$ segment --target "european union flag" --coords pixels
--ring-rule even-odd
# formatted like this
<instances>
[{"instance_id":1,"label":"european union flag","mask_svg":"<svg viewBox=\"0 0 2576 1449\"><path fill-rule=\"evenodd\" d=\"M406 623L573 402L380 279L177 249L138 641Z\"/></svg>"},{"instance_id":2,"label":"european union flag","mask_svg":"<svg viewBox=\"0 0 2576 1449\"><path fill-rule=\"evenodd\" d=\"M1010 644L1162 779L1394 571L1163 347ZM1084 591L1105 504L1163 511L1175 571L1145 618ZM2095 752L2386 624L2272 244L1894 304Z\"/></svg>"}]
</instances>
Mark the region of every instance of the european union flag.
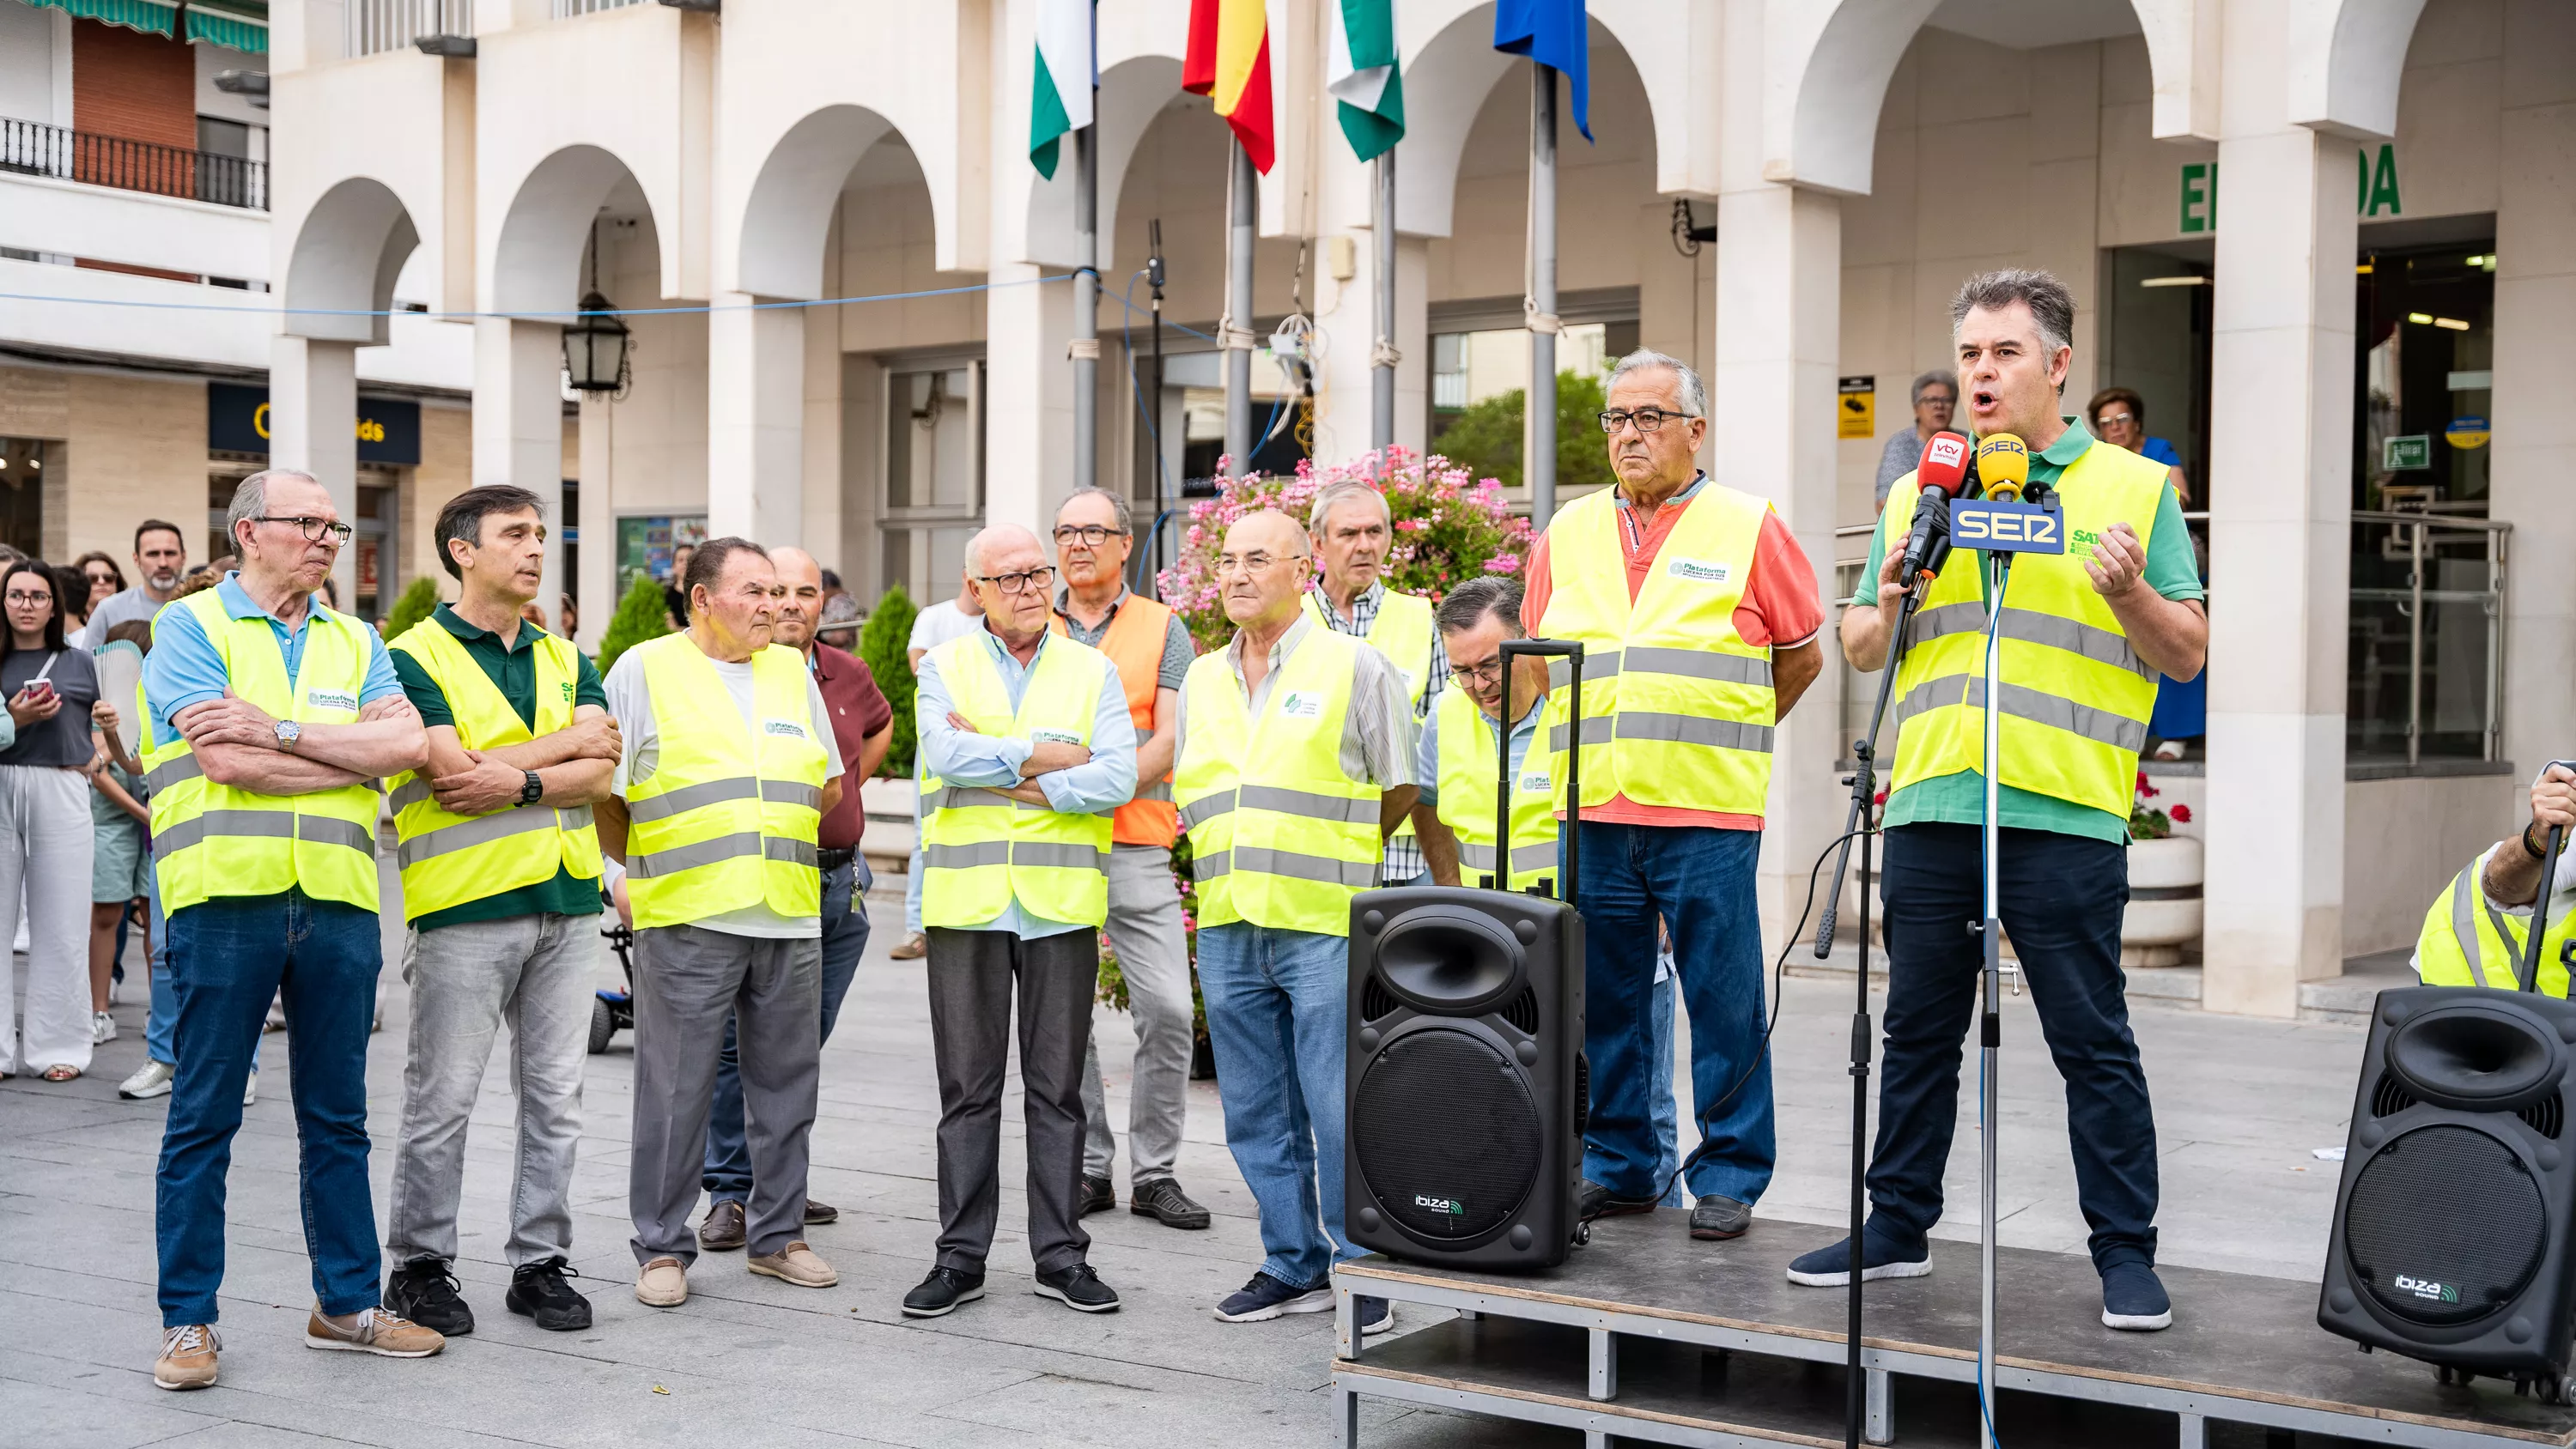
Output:
<instances>
[{"instance_id":1,"label":"european union flag","mask_svg":"<svg viewBox=\"0 0 2576 1449\"><path fill-rule=\"evenodd\" d=\"M1588 142L1592 139L1588 124L1588 31L1583 0L1498 0L1494 48L1510 54L1523 55L1563 72L1569 79L1575 125Z\"/></svg>"}]
</instances>

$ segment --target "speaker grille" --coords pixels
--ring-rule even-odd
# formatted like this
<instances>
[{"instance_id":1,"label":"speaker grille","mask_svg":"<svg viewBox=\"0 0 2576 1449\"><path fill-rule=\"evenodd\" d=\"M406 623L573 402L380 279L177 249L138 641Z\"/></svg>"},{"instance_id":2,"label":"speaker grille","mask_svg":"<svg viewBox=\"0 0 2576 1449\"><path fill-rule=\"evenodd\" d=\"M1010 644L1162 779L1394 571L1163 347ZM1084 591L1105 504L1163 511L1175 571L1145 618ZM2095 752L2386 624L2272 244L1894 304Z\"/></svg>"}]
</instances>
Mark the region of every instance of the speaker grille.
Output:
<instances>
[{"instance_id":1,"label":"speaker grille","mask_svg":"<svg viewBox=\"0 0 2576 1449\"><path fill-rule=\"evenodd\" d=\"M1378 975L1373 970L1363 985L1361 1012L1363 1021L1374 1022L1392 1014L1400 1005Z\"/></svg>"},{"instance_id":2,"label":"speaker grille","mask_svg":"<svg viewBox=\"0 0 2576 1449\"><path fill-rule=\"evenodd\" d=\"M2354 1277L2384 1309L2418 1323L2436 1326L2464 1324L2483 1317L2522 1294L2537 1270L2548 1243L2549 1230L2540 1189L2507 1145L2485 1132L2458 1123L2437 1123L2399 1134L2365 1163L2354 1181L2345 1214L2346 1250Z\"/></svg>"},{"instance_id":3,"label":"speaker grille","mask_svg":"<svg viewBox=\"0 0 2576 1449\"><path fill-rule=\"evenodd\" d=\"M1470 1239L1491 1231L1514 1216L1537 1183L1543 1137L1537 1104L1519 1064L1485 1041L1465 1031L1437 1028L1405 1034L1369 1062L1353 1094L1349 1130L1363 1181L1387 1215L1419 1238L1443 1241Z\"/></svg>"},{"instance_id":4,"label":"speaker grille","mask_svg":"<svg viewBox=\"0 0 2576 1449\"><path fill-rule=\"evenodd\" d=\"M1540 1022L1539 1006L1535 990L1526 986L1511 1001L1501 1008L1499 1014L1505 1021L1525 1035L1534 1037L1538 1034Z\"/></svg>"},{"instance_id":5,"label":"speaker grille","mask_svg":"<svg viewBox=\"0 0 2576 1449\"><path fill-rule=\"evenodd\" d=\"M2564 1122L2563 1099L2561 1093L2554 1092L2541 1100L2524 1108L2517 1114L2522 1121L2541 1137L2554 1140L2560 1137Z\"/></svg>"},{"instance_id":6,"label":"speaker grille","mask_svg":"<svg viewBox=\"0 0 2576 1449\"><path fill-rule=\"evenodd\" d=\"M2371 1106L2371 1115L2376 1118L2392 1117L2416 1105L2416 1099L2401 1086L2389 1072L2382 1071L2374 1088Z\"/></svg>"}]
</instances>

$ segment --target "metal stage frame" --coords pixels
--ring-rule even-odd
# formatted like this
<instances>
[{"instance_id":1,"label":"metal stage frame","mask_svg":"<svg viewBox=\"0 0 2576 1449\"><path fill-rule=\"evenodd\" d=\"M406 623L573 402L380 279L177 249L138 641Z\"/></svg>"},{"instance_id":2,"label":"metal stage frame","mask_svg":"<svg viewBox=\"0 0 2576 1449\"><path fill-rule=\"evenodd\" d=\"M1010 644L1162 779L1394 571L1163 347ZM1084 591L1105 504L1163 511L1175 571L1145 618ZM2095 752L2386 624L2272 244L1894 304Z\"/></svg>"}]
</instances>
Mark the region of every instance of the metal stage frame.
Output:
<instances>
[{"instance_id":1,"label":"metal stage frame","mask_svg":"<svg viewBox=\"0 0 2576 1449\"><path fill-rule=\"evenodd\" d=\"M1337 1355L1332 1378L1344 1446L1358 1449L1363 1396L1581 1430L1587 1449L1606 1449L1612 1437L1714 1449L1843 1444L1844 1292L1788 1285L1788 1259L1840 1239L1841 1229L1764 1220L1734 1243L1692 1242L1681 1211L1596 1221L1590 1241L1557 1270L1521 1276L1476 1272L1366 1256L1335 1269ZM2576 1408L2548 1406L2495 1380L2442 1386L2432 1367L2388 1353L2370 1354L2317 1328L2314 1282L2159 1266L2175 1302L2175 1326L2156 1334L2119 1333L2099 1325L2099 1279L2084 1256L2006 1249L1999 1253L1998 1432L2004 1444L2209 1447L2212 1425L2240 1425L2431 1449L2510 1445L2576 1446ZM1868 1443L1944 1448L1977 1444L1978 1244L1939 1241L1931 1276L1870 1283L1864 1349ZM1363 1295L1461 1316L1364 1347L1355 1333L1354 1299Z\"/></svg>"}]
</instances>

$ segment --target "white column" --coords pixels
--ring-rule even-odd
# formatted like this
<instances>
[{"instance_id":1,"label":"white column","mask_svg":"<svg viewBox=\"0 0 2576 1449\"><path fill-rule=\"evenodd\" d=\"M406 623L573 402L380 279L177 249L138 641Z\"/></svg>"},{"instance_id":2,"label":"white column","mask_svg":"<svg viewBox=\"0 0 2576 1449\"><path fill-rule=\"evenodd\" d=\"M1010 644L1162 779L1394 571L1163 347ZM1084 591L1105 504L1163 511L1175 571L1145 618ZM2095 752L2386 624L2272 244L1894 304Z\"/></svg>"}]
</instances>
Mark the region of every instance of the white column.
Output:
<instances>
[{"instance_id":1,"label":"white column","mask_svg":"<svg viewBox=\"0 0 2576 1449\"><path fill-rule=\"evenodd\" d=\"M1054 510L1073 488L1071 367L1067 355L1072 316L1071 287L1058 283L997 286L986 294L987 369L983 394L986 449L985 523L1018 523L1044 536ZM989 277L996 284L1034 278L1042 269L1026 262L995 265Z\"/></svg>"},{"instance_id":2,"label":"white column","mask_svg":"<svg viewBox=\"0 0 2576 1449\"><path fill-rule=\"evenodd\" d=\"M789 308L751 309L752 296L732 292L717 297L708 316L709 456L708 485L708 536L741 536L766 545L806 545L803 536L803 462L804 310Z\"/></svg>"},{"instance_id":3,"label":"white column","mask_svg":"<svg viewBox=\"0 0 2576 1449\"><path fill-rule=\"evenodd\" d=\"M2235 82L2236 58L2263 53L2230 47L2229 123L2219 151L2221 182L2213 299L2211 576L2224 582L2211 630L2204 1005L2215 1010L2294 1018L2300 981L2340 973L2345 788L2345 691L2348 611L2356 230L2354 142L2280 121L2279 87Z\"/></svg>"},{"instance_id":4,"label":"white column","mask_svg":"<svg viewBox=\"0 0 2576 1449\"><path fill-rule=\"evenodd\" d=\"M2576 457L2576 411L2564 404L2576 382L2576 356L2568 346L2568 327L2576 321L2576 178L2563 163L2576 152L2576 103L2561 101L2519 107L2510 96L2502 115L2499 174L2509 179L2499 199L2496 277L2491 513L2511 523L2504 754L2526 779L2550 758L2576 758L2576 676L2565 665L2576 653L2576 575L2558 564L2576 550L2576 517L2566 506L2567 467Z\"/></svg>"},{"instance_id":5,"label":"white column","mask_svg":"<svg viewBox=\"0 0 2576 1449\"><path fill-rule=\"evenodd\" d=\"M617 542L614 501L613 442L617 405L601 394L584 393L581 398L578 436L580 495L578 526L583 544L576 586L579 626L576 643L595 650L622 596L623 586L616 567Z\"/></svg>"},{"instance_id":6,"label":"white column","mask_svg":"<svg viewBox=\"0 0 2576 1449\"><path fill-rule=\"evenodd\" d=\"M1355 269L1350 280L1327 283L1332 301L1314 320L1324 338L1318 383L1317 466L1343 462L1367 452L1370 446L1372 362L1375 328L1372 309L1376 262L1370 231L1362 228L1341 232L1352 239ZM1395 345L1401 357L1396 368L1396 444L1418 457L1424 452L1427 427L1427 238L1398 235Z\"/></svg>"},{"instance_id":7,"label":"white column","mask_svg":"<svg viewBox=\"0 0 2576 1449\"><path fill-rule=\"evenodd\" d=\"M270 386L271 467L307 472L327 488L341 519L354 523L358 513L356 490L356 343L280 336L273 340ZM341 550L331 574L341 604L354 610L356 599L356 549L354 544ZM383 562L390 575L391 559Z\"/></svg>"},{"instance_id":8,"label":"white column","mask_svg":"<svg viewBox=\"0 0 2576 1449\"><path fill-rule=\"evenodd\" d=\"M1836 516L1835 396L1841 279L1840 201L1825 193L1759 183L1720 195L1715 275L1715 368L1711 383L1711 476L1770 499L1816 569L1820 593L1831 584ZM1840 829L1846 799L1833 766L1849 752L1840 723L1840 655L1829 610L1821 640L1826 668L1777 729L1759 887L1767 940L1795 926L1813 860ZM1758 419L1763 426L1727 425Z\"/></svg>"},{"instance_id":9,"label":"white column","mask_svg":"<svg viewBox=\"0 0 2576 1449\"><path fill-rule=\"evenodd\" d=\"M474 322L474 401L472 427L472 472L475 485L510 484L537 494L550 528L538 601L551 627L556 621L564 583L561 532L562 424L561 327L558 323L485 317Z\"/></svg>"}]
</instances>

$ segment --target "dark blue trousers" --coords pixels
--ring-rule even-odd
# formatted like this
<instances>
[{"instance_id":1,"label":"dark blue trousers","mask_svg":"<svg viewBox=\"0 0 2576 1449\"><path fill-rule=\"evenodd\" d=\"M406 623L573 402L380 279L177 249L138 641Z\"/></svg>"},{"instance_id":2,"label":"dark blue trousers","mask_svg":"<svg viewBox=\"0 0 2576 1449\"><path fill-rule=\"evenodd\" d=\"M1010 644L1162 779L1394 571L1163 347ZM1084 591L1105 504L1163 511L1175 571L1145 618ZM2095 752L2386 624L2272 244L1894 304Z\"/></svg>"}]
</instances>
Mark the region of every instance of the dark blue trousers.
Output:
<instances>
[{"instance_id":1,"label":"dark blue trousers","mask_svg":"<svg viewBox=\"0 0 2576 1449\"><path fill-rule=\"evenodd\" d=\"M2125 848L2115 843L2035 830L2001 830L1999 915L2018 958L2065 1092L2079 1198L2096 1267L2154 1260L2158 1175L2155 1129L2142 1064L2127 1017L2118 933L2128 893ZM1882 898L1891 971L1886 1009L1879 1120L1869 1178L1873 1230L1898 1246L1920 1247L1943 1212L1942 1177L1956 1125L1963 1051L1978 1011L1983 946L1967 927L1983 915L1980 827L1954 824L1913 824L1886 830Z\"/></svg>"}]
</instances>

